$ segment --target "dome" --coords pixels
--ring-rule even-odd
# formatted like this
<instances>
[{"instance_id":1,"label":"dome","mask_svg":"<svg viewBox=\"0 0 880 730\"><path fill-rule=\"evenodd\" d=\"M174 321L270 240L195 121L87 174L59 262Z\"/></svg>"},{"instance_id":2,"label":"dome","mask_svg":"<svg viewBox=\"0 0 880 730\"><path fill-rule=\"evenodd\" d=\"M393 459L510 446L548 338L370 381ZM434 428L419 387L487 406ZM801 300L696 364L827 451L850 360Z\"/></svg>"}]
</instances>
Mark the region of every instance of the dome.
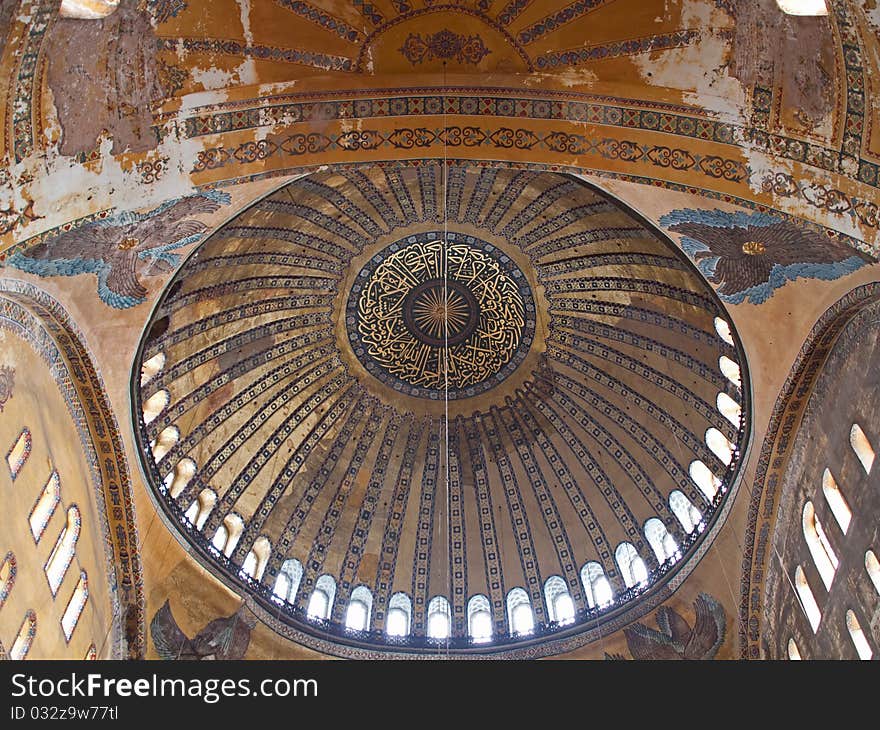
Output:
<instances>
[{"instance_id":1,"label":"dome","mask_svg":"<svg viewBox=\"0 0 880 730\"><path fill-rule=\"evenodd\" d=\"M547 171L439 163L369 165L314 173L287 183L219 228L193 253L166 288L145 331L131 381L141 463L157 503L180 539L206 567L246 598L268 625L299 642L343 656L429 655L433 652L538 656L586 642L657 605L695 564L719 523L741 462L749 431L748 375L738 337L711 288L679 249L631 209L580 179Z\"/></svg>"}]
</instances>

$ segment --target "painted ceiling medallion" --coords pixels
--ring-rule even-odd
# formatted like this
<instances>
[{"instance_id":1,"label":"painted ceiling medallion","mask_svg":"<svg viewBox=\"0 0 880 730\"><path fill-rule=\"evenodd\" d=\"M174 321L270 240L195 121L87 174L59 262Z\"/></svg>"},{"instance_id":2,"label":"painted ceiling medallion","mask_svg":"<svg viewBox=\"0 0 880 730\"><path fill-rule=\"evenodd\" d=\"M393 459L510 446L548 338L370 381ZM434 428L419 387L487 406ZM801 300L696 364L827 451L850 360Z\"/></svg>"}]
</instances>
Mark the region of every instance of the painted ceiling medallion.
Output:
<instances>
[{"instance_id":1,"label":"painted ceiling medallion","mask_svg":"<svg viewBox=\"0 0 880 730\"><path fill-rule=\"evenodd\" d=\"M358 359L372 375L399 392L422 398L441 399L448 393L454 399L479 395L503 381L524 359L532 342L535 325L534 301L525 276L512 260L492 245L471 236L450 232L443 241L443 231L410 237L385 249L367 262L350 292L346 322L349 340Z\"/></svg>"}]
</instances>

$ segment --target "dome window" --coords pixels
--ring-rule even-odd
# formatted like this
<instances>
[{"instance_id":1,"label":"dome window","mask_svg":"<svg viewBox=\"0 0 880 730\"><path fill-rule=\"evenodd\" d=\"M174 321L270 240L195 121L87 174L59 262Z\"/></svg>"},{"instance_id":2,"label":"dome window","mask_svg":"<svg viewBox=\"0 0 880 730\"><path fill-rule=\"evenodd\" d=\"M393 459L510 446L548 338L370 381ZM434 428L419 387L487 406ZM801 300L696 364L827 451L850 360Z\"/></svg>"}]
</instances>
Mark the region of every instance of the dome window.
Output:
<instances>
[{"instance_id":1,"label":"dome window","mask_svg":"<svg viewBox=\"0 0 880 730\"><path fill-rule=\"evenodd\" d=\"M355 631L366 631L369 627L373 599L372 594L366 586L360 585L355 588L352 592L350 600L346 610L345 625L347 629Z\"/></svg>"},{"instance_id":2,"label":"dome window","mask_svg":"<svg viewBox=\"0 0 880 730\"><path fill-rule=\"evenodd\" d=\"M797 566L795 573L795 587L801 603L802 608L807 618L814 633L818 632L818 628L821 621L821 612L816 601L813 593L807 581L806 576L801 566Z\"/></svg>"},{"instance_id":3,"label":"dome window","mask_svg":"<svg viewBox=\"0 0 880 730\"><path fill-rule=\"evenodd\" d=\"M534 618L528 594L521 587L517 587L510 590L507 596L507 605L508 621L511 635L527 635L533 633L534 629Z\"/></svg>"},{"instance_id":4,"label":"dome window","mask_svg":"<svg viewBox=\"0 0 880 730\"><path fill-rule=\"evenodd\" d=\"M335 599L336 583L332 576L326 574L319 577L315 584L315 588L310 598L307 609L307 616L312 619L322 620L326 620L330 618L334 597Z\"/></svg>"},{"instance_id":5,"label":"dome window","mask_svg":"<svg viewBox=\"0 0 880 730\"><path fill-rule=\"evenodd\" d=\"M427 620L427 634L430 638L439 639L447 639L451 634L450 618L451 614L449 603L445 597L441 596L436 596L428 603Z\"/></svg>"},{"instance_id":6,"label":"dome window","mask_svg":"<svg viewBox=\"0 0 880 730\"><path fill-rule=\"evenodd\" d=\"M474 596L469 600L467 609L468 623L468 632L471 639L474 643L484 643L492 641L493 633L492 618L488 598L484 595L480 594Z\"/></svg>"},{"instance_id":7,"label":"dome window","mask_svg":"<svg viewBox=\"0 0 880 730\"><path fill-rule=\"evenodd\" d=\"M405 593L395 593L389 600L389 607L386 619L386 634L390 636L403 637L409 635L411 628L412 605L411 600Z\"/></svg>"}]
</instances>

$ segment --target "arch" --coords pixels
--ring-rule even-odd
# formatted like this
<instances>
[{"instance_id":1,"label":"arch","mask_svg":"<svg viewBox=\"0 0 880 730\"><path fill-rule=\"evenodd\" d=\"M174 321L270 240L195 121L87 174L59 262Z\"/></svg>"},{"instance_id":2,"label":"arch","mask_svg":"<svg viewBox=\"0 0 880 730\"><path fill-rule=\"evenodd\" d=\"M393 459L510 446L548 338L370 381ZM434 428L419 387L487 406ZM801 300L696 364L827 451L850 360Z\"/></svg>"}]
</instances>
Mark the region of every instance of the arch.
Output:
<instances>
[{"instance_id":1,"label":"arch","mask_svg":"<svg viewBox=\"0 0 880 730\"><path fill-rule=\"evenodd\" d=\"M303 568L301 563L295 558L289 558L282 563L273 588L273 595L283 602L293 604L303 575Z\"/></svg>"},{"instance_id":2,"label":"arch","mask_svg":"<svg viewBox=\"0 0 880 730\"><path fill-rule=\"evenodd\" d=\"M484 643L491 642L493 637L493 627L491 611L491 605L487 597L482 594L476 594L469 599L467 606L467 613L468 635L473 643Z\"/></svg>"},{"instance_id":3,"label":"arch","mask_svg":"<svg viewBox=\"0 0 880 730\"><path fill-rule=\"evenodd\" d=\"M582 566L580 574L589 608L600 608L612 604L614 599L613 591L602 567L598 562L592 561Z\"/></svg>"},{"instance_id":4,"label":"arch","mask_svg":"<svg viewBox=\"0 0 880 730\"><path fill-rule=\"evenodd\" d=\"M778 7L784 14L799 16L824 16L828 15L828 11L827 0L775 0Z\"/></svg>"},{"instance_id":5,"label":"arch","mask_svg":"<svg viewBox=\"0 0 880 730\"><path fill-rule=\"evenodd\" d=\"M61 4L59 10L59 15L65 18L86 19L86 20L103 18L109 15L115 11L119 4L119 0L61 0Z\"/></svg>"},{"instance_id":6,"label":"arch","mask_svg":"<svg viewBox=\"0 0 880 730\"><path fill-rule=\"evenodd\" d=\"M218 528L212 540L212 545L219 551L227 557L230 557L238 542L244 529L244 521L238 514L234 512L227 515L224 519L222 524Z\"/></svg>"},{"instance_id":7,"label":"arch","mask_svg":"<svg viewBox=\"0 0 880 730\"><path fill-rule=\"evenodd\" d=\"M143 404L143 420L145 425L148 425L154 421L170 403L170 393L163 389L158 391L148 398Z\"/></svg>"},{"instance_id":8,"label":"arch","mask_svg":"<svg viewBox=\"0 0 880 730\"><path fill-rule=\"evenodd\" d=\"M858 423L853 423L850 433L850 445L857 456L866 474L870 474L875 457L875 453L866 435Z\"/></svg>"},{"instance_id":9,"label":"arch","mask_svg":"<svg viewBox=\"0 0 880 730\"><path fill-rule=\"evenodd\" d=\"M401 591L392 595L388 604L388 611L386 617L386 634L390 636L397 636L401 637L409 635L411 629L412 617L412 603L410 597Z\"/></svg>"},{"instance_id":10,"label":"arch","mask_svg":"<svg viewBox=\"0 0 880 730\"><path fill-rule=\"evenodd\" d=\"M12 480L15 480L26 462L31 452L32 446L32 438L31 433L27 427L24 427L6 455L6 459Z\"/></svg>"},{"instance_id":11,"label":"arch","mask_svg":"<svg viewBox=\"0 0 880 730\"><path fill-rule=\"evenodd\" d=\"M802 658L798 647L796 643L793 638L789 638L787 646L787 651L789 660L801 660Z\"/></svg>"},{"instance_id":12,"label":"arch","mask_svg":"<svg viewBox=\"0 0 880 730\"><path fill-rule=\"evenodd\" d=\"M317 620L327 620L330 616L336 591L336 583L333 577L326 573L318 578L308 604L307 611L307 615L310 619Z\"/></svg>"},{"instance_id":13,"label":"arch","mask_svg":"<svg viewBox=\"0 0 880 730\"><path fill-rule=\"evenodd\" d=\"M742 381L741 370L738 364L726 355L722 355L719 359L719 368L724 376L734 385L741 390L742 388Z\"/></svg>"},{"instance_id":14,"label":"arch","mask_svg":"<svg viewBox=\"0 0 880 730\"><path fill-rule=\"evenodd\" d=\"M634 546L628 542L622 542L618 546L615 552L615 559L617 563L625 584L627 588L646 585L648 580L648 574L647 567Z\"/></svg>"},{"instance_id":15,"label":"arch","mask_svg":"<svg viewBox=\"0 0 880 730\"><path fill-rule=\"evenodd\" d=\"M260 536L255 541L251 549L248 553L242 565L241 573L257 581L261 580L271 553L271 544L268 538L264 536Z\"/></svg>"},{"instance_id":16,"label":"arch","mask_svg":"<svg viewBox=\"0 0 880 730\"><path fill-rule=\"evenodd\" d=\"M86 571L82 570L76 587L68 603L61 620L61 624L67 643L71 640L74 631L79 621L81 615L86 605L89 595L88 580Z\"/></svg>"},{"instance_id":17,"label":"arch","mask_svg":"<svg viewBox=\"0 0 880 730\"><path fill-rule=\"evenodd\" d=\"M673 490L669 496L669 505L670 509L676 517L684 530L688 534L692 533L694 530L702 527L702 514L680 490Z\"/></svg>"},{"instance_id":18,"label":"arch","mask_svg":"<svg viewBox=\"0 0 880 730\"><path fill-rule=\"evenodd\" d=\"M820 624L822 615L811 589L807 581L806 576L801 566L797 566L795 573L795 586L803 610L807 618L814 633L816 633Z\"/></svg>"},{"instance_id":19,"label":"arch","mask_svg":"<svg viewBox=\"0 0 880 730\"><path fill-rule=\"evenodd\" d=\"M827 590L830 589L838 564L838 560L825 535L820 522L817 517L812 502L808 500L804 505L802 516L802 526L804 537L815 565Z\"/></svg>"},{"instance_id":20,"label":"arch","mask_svg":"<svg viewBox=\"0 0 880 730\"><path fill-rule=\"evenodd\" d=\"M364 585L359 585L352 591L348 606L346 610L345 625L347 629L357 631L364 631L369 628L373 601L373 597L369 588Z\"/></svg>"},{"instance_id":21,"label":"arch","mask_svg":"<svg viewBox=\"0 0 880 730\"><path fill-rule=\"evenodd\" d=\"M15 639L9 651L9 658L13 660L24 660L30 649L37 631L37 616L33 610L28 610L26 613Z\"/></svg>"},{"instance_id":22,"label":"arch","mask_svg":"<svg viewBox=\"0 0 880 730\"><path fill-rule=\"evenodd\" d=\"M435 596L429 601L427 611L427 633L428 637L436 639L447 639L451 634L451 611L449 601L443 596Z\"/></svg>"},{"instance_id":23,"label":"arch","mask_svg":"<svg viewBox=\"0 0 880 730\"><path fill-rule=\"evenodd\" d=\"M61 499L60 480L58 473L53 470L40 496L35 503L29 516L29 524L32 535L38 544L49 521L53 515Z\"/></svg>"},{"instance_id":24,"label":"arch","mask_svg":"<svg viewBox=\"0 0 880 730\"><path fill-rule=\"evenodd\" d=\"M9 596L14 585L17 573L17 563L16 558L13 552L9 551L5 556L3 561L0 565L0 608L2 608Z\"/></svg>"},{"instance_id":25,"label":"arch","mask_svg":"<svg viewBox=\"0 0 880 730\"><path fill-rule=\"evenodd\" d=\"M160 352L154 355L144 362L141 369L141 378L140 382L141 388L148 383L160 372L165 365L166 359L165 352Z\"/></svg>"},{"instance_id":26,"label":"arch","mask_svg":"<svg viewBox=\"0 0 880 730\"><path fill-rule=\"evenodd\" d=\"M854 612L850 609L846 613L845 619L848 632L852 641L861 660L869 660L873 657L873 652Z\"/></svg>"},{"instance_id":27,"label":"arch","mask_svg":"<svg viewBox=\"0 0 880 730\"><path fill-rule=\"evenodd\" d=\"M868 549L865 554L865 568L877 594L880 595L880 562L873 550Z\"/></svg>"},{"instance_id":28,"label":"arch","mask_svg":"<svg viewBox=\"0 0 880 730\"><path fill-rule=\"evenodd\" d=\"M53 596L57 594L69 566L73 559L81 527L81 518L79 510L75 504L68 508L66 525L62 530L44 568Z\"/></svg>"},{"instance_id":29,"label":"arch","mask_svg":"<svg viewBox=\"0 0 880 730\"><path fill-rule=\"evenodd\" d=\"M700 460L694 460L689 466L689 474L692 480L705 497L708 504L712 503L722 484L721 480Z\"/></svg>"},{"instance_id":30,"label":"arch","mask_svg":"<svg viewBox=\"0 0 880 730\"><path fill-rule=\"evenodd\" d=\"M710 427L705 434L705 442L709 448L725 466L729 466L733 458L734 450L733 444L715 427Z\"/></svg>"},{"instance_id":31,"label":"arch","mask_svg":"<svg viewBox=\"0 0 880 730\"><path fill-rule=\"evenodd\" d=\"M716 404L717 410L737 429L741 426L742 410L740 404L726 393L721 390L716 397Z\"/></svg>"},{"instance_id":32,"label":"arch","mask_svg":"<svg viewBox=\"0 0 880 730\"><path fill-rule=\"evenodd\" d=\"M180 436L180 432L177 426L171 425L162 430L158 436L152 448L153 457L156 463L159 463L162 459L174 446L178 441Z\"/></svg>"},{"instance_id":33,"label":"arch","mask_svg":"<svg viewBox=\"0 0 880 730\"><path fill-rule=\"evenodd\" d=\"M187 510L185 516L198 530L202 530L206 521L217 501L217 494L211 488L205 488L199 494Z\"/></svg>"},{"instance_id":34,"label":"arch","mask_svg":"<svg viewBox=\"0 0 880 730\"><path fill-rule=\"evenodd\" d=\"M735 344L729 323L724 319L718 316L714 317L714 327L719 337L726 343L731 346L735 346Z\"/></svg>"},{"instance_id":35,"label":"arch","mask_svg":"<svg viewBox=\"0 0 880 730\"><path fill-rule=\"evenodd\" d=\"M665 524L658 518L651 518L645 522L643 532L657 559L658 564L662 565L668 560L674 557L678 552L678 545L674 538L669 532Z\"/></svg>"},{"instance_id":36,"label":"arch","mask_svg":"<svg viewBox=\"0 0 880 730\"><path fill-rule=\"evenodd\" d=\"M191 481L197 470L197 466L194 460L186 456L176 464L174 470L167 475L165 479L164 484L171 498L175 499L180 496Z\"/></svg>"},{"instance_id":37,"label":"arch","mask_svg":"<svg viewBox=\"0 0 880 730\"><path fill-rule=\"evenodd\" d=\"M822 483L822 487L825 498L834 516L844 535L847 533L852 517L852 513L835 480L829 469L827 468L823 471Z\"/></svg>"},{"instance_id":38,"label":"arch","mask_svg":"<svg viewBox=\"0 0 880 730\"><path fill-rule=\"evenodd\" d=\"M520 587L515 587L508 592L506 601L508 618L509 634L514 635L528 635L533 633L535 624L534 617L529 597L525 590Z\"/></svg>"},{"instance_id":39,"label":"arch","mask_svg":"<svg viewBox=\"0 0 880 730\"><path fill-rule=\"evenodd\" d=\"M573 622L575 616L575 608L566 582L558 574L547 578L544 585L544 594L548 618L553 621L563 625Z\"/></svg>"}]
</instances>

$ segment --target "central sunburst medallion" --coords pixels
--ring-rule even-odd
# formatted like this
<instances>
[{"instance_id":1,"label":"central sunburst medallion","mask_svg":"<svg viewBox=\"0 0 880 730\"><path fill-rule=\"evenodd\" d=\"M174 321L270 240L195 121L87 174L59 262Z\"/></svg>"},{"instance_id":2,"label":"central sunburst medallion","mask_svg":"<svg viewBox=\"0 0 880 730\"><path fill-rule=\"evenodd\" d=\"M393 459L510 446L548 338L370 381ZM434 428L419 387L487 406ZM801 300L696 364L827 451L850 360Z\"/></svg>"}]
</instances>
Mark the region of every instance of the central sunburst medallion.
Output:
<instances>
[{"instance_id":1,"label":"central sunburst medallion","mask_svg":"<svg viewBox=\"0 0 880 730\"><path fill-rule=\"evenodd\" d=\"M484 392L507 378L525 358L534 337L535 309L531 288L519 267L498 248L472 236L451 232L446 234L436 231L412 236L389 246L370 259L359 274L348 298L346 322L349 340L358 359L373 376L398 391L409 395L437 400L448 394L451 399L467 398Z\"/></svg>"}]
</instances>

